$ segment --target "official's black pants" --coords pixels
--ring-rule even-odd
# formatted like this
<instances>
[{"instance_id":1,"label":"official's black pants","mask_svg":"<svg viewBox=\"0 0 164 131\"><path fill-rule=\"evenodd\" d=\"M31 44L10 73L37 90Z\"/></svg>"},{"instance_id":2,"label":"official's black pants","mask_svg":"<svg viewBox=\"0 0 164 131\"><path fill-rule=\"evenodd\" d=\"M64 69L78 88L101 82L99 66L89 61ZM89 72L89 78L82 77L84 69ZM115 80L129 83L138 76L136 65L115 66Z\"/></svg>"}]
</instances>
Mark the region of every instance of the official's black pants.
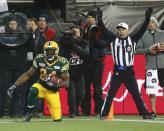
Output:
<instances>
[{"instance_id":1,"label":"official's black pants","mask_svg":"<svg viewBox=\"0 0 164 131\"><path fill-rule=\"evenodd\" d=\"M127 69L123 71L122 69L122 71L115 69L111 78L110 87L106 98L103 105L101 113L101 116L107 116L110 110L110 109L113 99L115 96L122 83L124 83L129 92L132 96L133 100L134 100L140 115L147 115L149 113L144 103L138 88L138 86L135 76L134 70L131 68L127 68Z\"/></svg>"}]
</instances>

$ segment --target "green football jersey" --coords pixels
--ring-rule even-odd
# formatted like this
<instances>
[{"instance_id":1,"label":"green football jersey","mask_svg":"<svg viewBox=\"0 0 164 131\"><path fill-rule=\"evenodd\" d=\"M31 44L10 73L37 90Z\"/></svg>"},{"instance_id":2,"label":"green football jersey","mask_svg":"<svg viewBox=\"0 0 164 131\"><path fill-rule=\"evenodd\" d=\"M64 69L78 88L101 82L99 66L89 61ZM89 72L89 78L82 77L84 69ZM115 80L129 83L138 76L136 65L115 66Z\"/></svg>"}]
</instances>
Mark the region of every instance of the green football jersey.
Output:
<instances>
[{"instance_id":1,"label":"green football jersey","mask_svg":"<svg viewBox=\"0 0 164 131\"><path fill-rule=\"evenodd\" d=\"M57 75L60 79L60 74L64 72L69 70L69 64L67 59L63 57L58 56L58 59L53 62L54 63L50 63L44 58L43 54L38 54L35 58L33 62L33 67L39 71L40 73L39 77L40 76L39 82L40 81L46 83L48 84L46 85L53 86L53 85L50 81L50 76L53 75Z\"/></svg>"}]
</instances>

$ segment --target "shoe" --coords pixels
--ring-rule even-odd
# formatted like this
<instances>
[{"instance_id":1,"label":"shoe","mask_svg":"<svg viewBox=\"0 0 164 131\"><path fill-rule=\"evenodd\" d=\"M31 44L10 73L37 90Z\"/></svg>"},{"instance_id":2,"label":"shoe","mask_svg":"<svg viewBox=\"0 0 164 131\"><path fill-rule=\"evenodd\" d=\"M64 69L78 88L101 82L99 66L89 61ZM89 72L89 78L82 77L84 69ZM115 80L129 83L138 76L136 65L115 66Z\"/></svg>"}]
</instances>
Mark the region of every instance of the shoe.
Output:
<instances>
[{"instance_id":1,"label":"shoe","mask_svg":"<svg viewBox=\"0 0 164 131\"><path fill-rule=\"evenodd\" d=\"M25 120L23 121L30 122L31 118L33 117L33 113L26 112L28 113L24 116Z\"/></svg>"},{"instance_id":2,"label":"shoe","mask_svg":"<svg viewBox=\"0 0 164 131\"><path fill-rule=\"evenodd\" d=\"M69 117L71 118L73 118L77 115L73 114L70 114Z\"/></svg>"},{"instance_id":3,"label":"shoe","mask_svg":"<svg viewBox=\"0 0 164 131\"><path fill-rule=\"evenodd\" d=\"M53 122L61 122L62 121L62 117L61 119L53 120Z\"/></svg>"},{"instance_id":4,"label":"shoe","mask_svg":"<svg viewBox=\"0 0 164 131\"><path fill-rule=\"evenodd\" d=\"M156 113L152 111L150 114L152 117L156 118L157 117Z\"/></svg>"},{"instance_id":5,"label":"shoe","mask_svg":"<svg viewBox=\"0 0 164 131\"><path fill-rule=\"evenodd\" d=\"M101 116L100 114L100 120L107 120L108 119L107 116Z\"/></svg>"},{"instance_id":6,"label":"shoe","mask_svg":"<svg viewBox=\"0 0 164 131\"><path fill-rule=\"evenodd\" d=\"M150 114L146 114L148 115L143 115L143 119L155 119L155 117L154 117Z\"/></svg>"}]
</instances>

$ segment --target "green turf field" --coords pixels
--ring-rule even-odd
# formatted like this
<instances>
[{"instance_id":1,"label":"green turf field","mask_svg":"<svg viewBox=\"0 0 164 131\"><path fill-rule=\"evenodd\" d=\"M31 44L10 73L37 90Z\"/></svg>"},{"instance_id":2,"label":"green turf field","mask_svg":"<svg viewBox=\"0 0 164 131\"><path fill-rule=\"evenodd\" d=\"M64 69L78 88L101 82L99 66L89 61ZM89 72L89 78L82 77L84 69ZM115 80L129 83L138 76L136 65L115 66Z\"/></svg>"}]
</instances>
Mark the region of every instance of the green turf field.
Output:
<instances>
[{"instance_id":1,"label":"green turf field","mask_svg":"<svg viewBox=\"0 0 164 131\"><path fill-rule=\"evenodd\" d=\"M115 116L115 117L112 121L110 120L99 120L98 118L94 117L82 117L70 118L64 117L62 121L63 122L52 122L51 118L49 117L35 118L30 121L32 122L23 122L22 123L23 119L0 118L0 131L164 131L164 117L159 116L154 120L144 120L140 117L136 116Z\"/></svg>"}]
</instances>

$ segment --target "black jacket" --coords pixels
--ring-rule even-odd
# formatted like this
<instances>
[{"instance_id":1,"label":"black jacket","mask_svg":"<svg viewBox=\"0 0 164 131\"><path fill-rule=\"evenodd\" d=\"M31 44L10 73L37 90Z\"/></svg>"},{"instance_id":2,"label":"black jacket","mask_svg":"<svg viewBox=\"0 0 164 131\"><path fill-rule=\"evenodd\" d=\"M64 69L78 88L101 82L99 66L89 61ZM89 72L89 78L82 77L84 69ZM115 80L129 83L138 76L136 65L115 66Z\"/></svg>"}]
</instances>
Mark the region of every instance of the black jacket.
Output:
<instances>
[{"instance_id":1,"label":"black jacket","mask_svg":"<svg viewBox=\"0 0 164 131\"><path fill-rule=\"evenodd\" d=\"M70 67L69 71L70 77L71 78L79 77L83 75L84 71L84 63L87 58L88 60L89 55L88 42L83 39L75 39L72 38L68 39L61 39L59 47L60 47L60 51L59 55L64 57L69 61Z\"/></svg>"},{"instance_id":2,"label":"black jacket","mask_svg":"<svg viewBox=\"0 0 164 131\"><path fill-rule=\"evenodd\" d=\"M88 41L89 45L89 58L87 60L88 62L100 60L102 58L106 55L106 51L105 47L101 46L101 43L99 43L99 39L103 39L102 33L100 31L98 27L95 29L89 29L92 27L88 26L86 30L88 30L84 33L84 37L83 38Z\"/></svg>"}]
</instances>

